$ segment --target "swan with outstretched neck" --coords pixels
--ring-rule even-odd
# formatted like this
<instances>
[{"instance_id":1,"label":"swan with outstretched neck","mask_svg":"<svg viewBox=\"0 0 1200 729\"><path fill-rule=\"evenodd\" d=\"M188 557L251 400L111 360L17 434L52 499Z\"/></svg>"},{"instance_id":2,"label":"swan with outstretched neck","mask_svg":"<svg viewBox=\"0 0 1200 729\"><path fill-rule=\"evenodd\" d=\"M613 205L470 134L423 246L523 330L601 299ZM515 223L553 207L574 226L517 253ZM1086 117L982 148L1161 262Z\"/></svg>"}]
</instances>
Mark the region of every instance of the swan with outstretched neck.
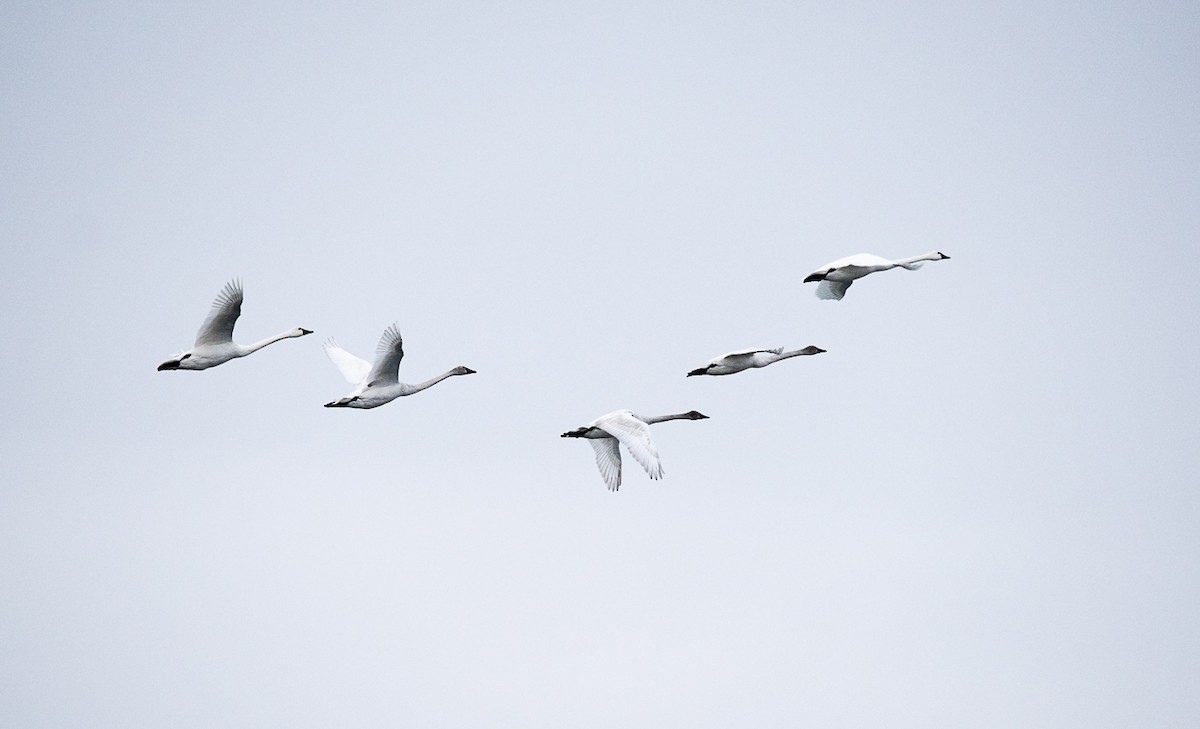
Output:
<instances>
[{"instance_id":1,"label":"swan with outstretched neck","mask_svg":"<svg viewBox=\"0 0 1200 729\"><path fill-rule=\"evenodd\" d=\"M422 391L452 376L474 374L475 370L462 366L456 367L429 380L414 384L398 382L398 368L403 357L403 341L397 326L394 322L383 333L378 345L374 365L340 348L331 338L324 343L324 350L343 375L356 389L347 396L325 404L325 407L343 407L365 409L378 407L398 398Z\"/></svg>"},{"instance_id":2,"label":"swan with outstretched neck","mask_svg":"<svg viewBox=\"0 0 1200 729\"><path fill-rule=\"evenodd\" d=\"M800 356L815 355L827 351L811 345L802 349L786 352L782 348L766 349L747 349L731 352L711 360L704 366L687 372L687 377L705 375L720 376L734 374L752 368L761 368L782 360Z\"/></svg>"},{"instance_id":3,"label":"swan with outstretched neck","mask_svg":"<svg viewBox=\"0 0 1200 729\"><path fill-rule=\"evenodd\" d=\"M684 413L642 417L627 409L613 412L600 417L582 427L563 433L560 437L583 438L588 439L594 450L599 471L609 490L617 491L621 483L621 460L619 444L623 444L628 452L645 470L651 479L661 479L664 473L660 458L650 433L649 425L672 420L691 420L708 419L706 415L694 410Z\"/></svg>"},{"instance_id":4,"label":"swan with outstretched neck","mask_svg":"<svg viewBox=\"0 0 1200 729\"><path fill-rule=\"evenodd\" d=\"M829 300L841 300L852 282L872 273L899 267L909 270L917 270L927 261L946 260L950 257L940 252L934 251L922 255L893 260L870 254L859 254L838 260L821 267L806 277L803 282L820 282L816 292L817 298Z\"/></svg>"},{"instance_id":5,"label":"swan with outstretched neck","mask_svg":"<svg viewBox=\"0 0 1200 729\"><path fill-rule=\"evenodd\" d=\"M298 327L249 345L238 344L232 341L233 329L240 314L243 300L243 289L240 280L228 282L215 300L211 310L198 332L192 349L158 365L158 371L177 370L202 370L217 366L231 360L249 355L269 345L287 338L295 338L310 334L311 330Z\"/></svg>"}]
</instances>

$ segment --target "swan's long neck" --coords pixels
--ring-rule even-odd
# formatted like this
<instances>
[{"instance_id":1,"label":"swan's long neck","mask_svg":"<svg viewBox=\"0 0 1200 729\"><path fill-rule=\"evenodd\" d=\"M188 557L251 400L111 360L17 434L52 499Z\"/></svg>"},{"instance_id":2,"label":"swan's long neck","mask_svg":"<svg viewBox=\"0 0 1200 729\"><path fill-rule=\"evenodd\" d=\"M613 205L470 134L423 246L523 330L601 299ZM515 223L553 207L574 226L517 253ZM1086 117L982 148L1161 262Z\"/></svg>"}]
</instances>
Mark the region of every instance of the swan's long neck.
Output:
<instances>
[{"instance_id":1,"label":"swan's long neck","mask_svg":"<svg viewBox=\"0 0 1200 729\"><path fill-rule=\"evenodd\" d=\"M302 330L291 330L283 332L263 340L247 345L241 346L241 356L245 356L276 342L280 341L287 338L292 338L302 336L306 331Z\"/></svg>"},{"instance_id":2,"label":"swan's long neck","mask_svg":"<svg viewBox=\"0 0 1200 729\"><path fill-rule=\"evenodd\" d=\"M638 417L644 422L648 424L654 424L671 420L686 419L692 419L690 413L681 413L679 414L671 414L669 415Z\"/></svg>"},{"instance_id":3,"label":"swan's long neck","mask_svg":"<svg viewBox=\"0 0 1200 729\"><path fill-rule=\"evenodd\" d=\"M405 395L410 394L424 390L454 375L454 371L450 370L429 380L420 383L412 384L407 384L405 387L406 390Z\"/></svg>"},{"instance_id":4,"label":"swan's long neck","mask_svg":"<svg viewBox=\"0 0 1200 729\"><path fill-rule=\"evenodd\" d=\"M892 262L897 266L903 267L910 270L914 270L921 267L923 261L941 260L941 254L935 250L931 252L917 256L902 259L898 259Z\"/></svg>"},{"instance_id":5,"label":"swan's long neck","mask_svg":"<svg viewBox=\"0 0 1200 729\"><path fill-rule=\"evenodd\" d=\"M802 349L788 352L783 352L776 356L776 361L797 356L814 355L826 351L814 346L809 346Z\"/></svg>"}]
</instances>

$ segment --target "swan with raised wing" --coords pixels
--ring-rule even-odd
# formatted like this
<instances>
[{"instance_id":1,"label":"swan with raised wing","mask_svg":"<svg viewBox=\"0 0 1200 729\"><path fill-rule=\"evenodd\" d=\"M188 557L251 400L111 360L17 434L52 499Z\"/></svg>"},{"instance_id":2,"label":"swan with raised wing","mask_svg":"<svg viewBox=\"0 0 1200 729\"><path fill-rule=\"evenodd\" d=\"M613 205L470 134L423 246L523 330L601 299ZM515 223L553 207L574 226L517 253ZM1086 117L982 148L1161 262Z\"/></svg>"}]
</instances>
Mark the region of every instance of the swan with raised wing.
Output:
<instances>
[{"instance_id":1,"label":"swan with raised wing","mask_svg":"<svg viewBox=\"0 0 1200 729\"><path fill-rule=\"evenodd\" d=\"M399 397L410 395L428 388L452 376L474 374L475 370L462 366L456 367L436 377L421 383L413 384L398 382L398 368L404 355L402 337L395 323L394 323L385 329L377 347L375 361L371 364L339 347L331 338L323 344L326 353L343 375L356 389L348 395L328 403L324 407L343 407L369 409L383 405Z\"/></svg>"},{"instance_id":2,"label":"swan with raised wing","mask_svg":"<svg viewBox=\"0 0 1200 729\"><path fill-rule=\"evenodd\" d=\"M617 491L621 483L621 457L618 444L623 444L631 456L644 468L651 479L660 479L664 473L658 453L650 433L649 425L670 420L691 420L708 419L706 415L694 410L685 413L642 417L625 408L599 417L585 426L563 433L560 437L586 438L593 447L599 471L609 490Z\"/></svg>"},{"instance_id":3,"label":"swan with raised wing","mask_svg":"<svg viewBox=\"0 0 1200 729\"><path fill-rule=\"evenodd\" d=\"M859 254L840 259L821 267L807 276L803 282L820 282L816 292L817 298L829 300L841 300L852 282L869 274L898 267L913 270L920 269L925 261L945 260L951 258L940 252L934 251L922 255L902 259L890 260L871 254Z\"/></svg>"},{"instance_id":4,"label":"swan with raised wing","mask_svg":"<svg viewBox=\"0 0 1200 729\"><path fill-rule=\"evenodd\" d=\"M240 314L243 300L243 288L239 279L227 283L215 300L210 312L197 333L193 348L160 364L157 370L204 370L250 354L277 341L312 334L311 330L298 327L249 345L241 345L232 341L233 329Z\"/></svg>"}]
</instances>

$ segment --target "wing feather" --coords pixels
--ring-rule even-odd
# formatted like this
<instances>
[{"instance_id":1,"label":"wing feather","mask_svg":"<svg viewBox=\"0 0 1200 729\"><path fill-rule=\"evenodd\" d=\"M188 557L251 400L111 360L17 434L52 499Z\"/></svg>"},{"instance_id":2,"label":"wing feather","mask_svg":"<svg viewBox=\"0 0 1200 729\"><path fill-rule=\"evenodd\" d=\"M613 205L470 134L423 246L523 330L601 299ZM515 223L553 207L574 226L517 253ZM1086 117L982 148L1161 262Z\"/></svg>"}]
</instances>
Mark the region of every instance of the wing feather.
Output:
<instances>
[{"instance_id":1,"label":"wing feather","mask_svg":"<svg viewBox=\"0 0 1200 729\"><path fill-rule=\"evenodd\" d=\"M398 382L398 368L403 356L402 337L395 322L384 331L378 344L374 363L367 377L367 383L394 384Z\"/></svg>"},{"instance_id":2,"label":"wing feather","mask_svg":"<svg viewBox=\"0 0 1200 729\"><path fill-rule=\"evenodd\" d=\"M841 300L844 296L847 290L853 282L849 281L838 282L826 279L821 281L816 290L816 294L817 298L827 300Z\"/></svg>"},{"instance_id":3,"label":"wing feather","mask_svg":"<svg viewBox=\"0 0 1200 729\"><path fill-rule=\"evenodd\" d=\"M607 432L623 444L632 457L645 469L650 478L657 479L662 477L663 471L658 453L651 436L649 425L638 419L629 411L617 411L598 420L593 425Z\"/></svg>"},{"instance_id":4,"label":"wing feather","mask_svg":"<svg viewBox=\"0 0 1200 729\"><path fill-rule=\"evenodd\" d=\"M323 343L324 350L328 357L337 367L345 379L352 385L362 385L371 369L371 364L338 346L331 337Z\"/></svg>"},{"instance_id":5,"label":"wing feather","mask_svg":"<svg viewBox=\"0 0 1200 729\"><path fill-rule=\"evenodd\" d=\"M745 357L760 353L781 354L783 350L782 346L777 348L767 349L758 348L758 349L751 348L730 352L713 361L715 362L730 357Z\"/></svg>"},{"instance_id":6,"label":"wing feather","mask_svg":"<svg viewBox=\"0 0 1200 729\"><path fill-rule=\"evenodd\" d=\"M236 321L240 315L243 298L243 288L240 280L236 279L227 283L216 298L209 313L197 333L195 346L225 344L232 341L232 334Z\"/></svg>"},{"instance_id":7,"label":"wing feather","mask_svg":"<svg viewBox=\"0 0 1200 729\"><path fill-rule=\"evenodd\" d=\"M836 260L817 270L824 271L830 269L838 269L846 267L861 267L870 268L890 265L894 262L890 260L874 254L861 253Z\"/></svg>"},{"instance_id":8,"label":"wing feather","mask_svg":"<svg viewBox=\"0 0 1200 729\"><path fill-rule=\"evenodd\" d=\"M614 438L592 438L587 440L594 448L596 461L599 471L609 490L617 491L621 483L621 459L619 449L619 441Z\"/></svg>"}]
</instances>

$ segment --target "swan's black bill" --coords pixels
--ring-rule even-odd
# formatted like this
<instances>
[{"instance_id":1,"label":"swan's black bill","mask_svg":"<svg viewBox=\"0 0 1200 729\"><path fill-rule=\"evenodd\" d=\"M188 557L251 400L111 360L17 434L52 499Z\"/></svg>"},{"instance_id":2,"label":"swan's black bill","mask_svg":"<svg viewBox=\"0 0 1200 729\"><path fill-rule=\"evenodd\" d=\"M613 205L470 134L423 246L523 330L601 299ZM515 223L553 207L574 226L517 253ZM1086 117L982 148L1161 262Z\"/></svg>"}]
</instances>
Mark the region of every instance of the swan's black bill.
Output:
<instances>
[{"instance_id":1,"label":"swan's black bill","mask_svg":"<svg viewBox=\"0 0 1200 729\"><path fill-rule=\"evenodd\" d=\"M707 374L707 368L698 368L687 373L688 377Z\"/></svg>"},{"instance_id":2,"label":"swan's black bill","mask_svg":"<svg viewBox=\"0 0 1200 729\"><path fill-rule=\"evenodd\" d=\"M311 334L313 333L313 330L309 330L302 328L300 328L301 334L302 332L301 336Z\"/></svg>"},{"instance_id":3,"label":"swan's black bill","mask_svg":"<svg viewBox=\"0 0 1200 729\"><path fill-rule=\"evenodd\" d=\"M804 280L804 282L813 282L820 281L824 280L827 274L819 273L814 273L807 276Z\"/></svg>"},{"instance_id":4,"label":"swan's black bill","mask_svg":"<svg viewBox=\"0 0 1200 729\"><path fill-rule=\"evenodd\" d=\"M168 361L161 364L157 367L157 371L175 370L179 369L180 362L177 360L171 360L173 361Z\"/></svg>"}]
</instances>

